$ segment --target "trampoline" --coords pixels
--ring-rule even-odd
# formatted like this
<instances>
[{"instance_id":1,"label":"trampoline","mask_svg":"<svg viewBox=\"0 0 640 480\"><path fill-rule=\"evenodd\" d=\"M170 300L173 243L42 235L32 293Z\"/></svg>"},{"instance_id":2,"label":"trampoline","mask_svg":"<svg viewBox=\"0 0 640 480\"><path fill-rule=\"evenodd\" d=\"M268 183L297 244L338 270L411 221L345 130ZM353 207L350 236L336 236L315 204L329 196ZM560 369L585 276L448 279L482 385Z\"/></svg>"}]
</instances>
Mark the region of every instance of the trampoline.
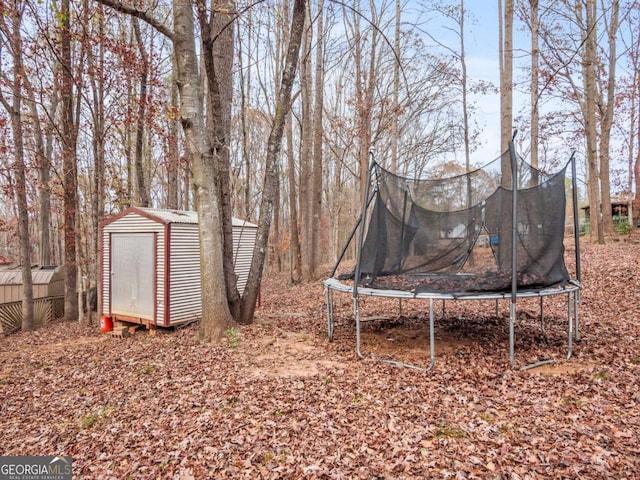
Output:
<instances>
[{"instance_id":1,"label":"trampoline","mask_svg":"<svg viewBox=\"0 0 640 480\"><path fill-rule=\"evenodd\" d=\"M567 311L567 360L572 356L574 340L579 340L580 260L575 155L555 172L548 173L535 169L519 156L511 141L507 153L511 171L509 188L501 185L500 174L501 157L480 168L463 175L436 179L412 178L395 175L371 159L361 213L328 279L323 282L326 299L328 336L332 341L334 330L334 293L352 296L356 331L356 353L363 359L361 336L363 319L360 314L360 298L368 296L429 301L429 364L423 367L392 360L380 360L410 368L431 369L435 364L435 301L462 300L496 300L509 299L509 363L514 366L517 303L520 298L540 298L540 318L544 319L544 298L552 296L566 296ZM565 264L565 223L567 200L567 172L570 168L575 250L575 276L571 276ZM342 265L346 253L355 241L355 268ZM550 363L556 360L546 360L535 364Z\"/></svg>"}]
</instances>

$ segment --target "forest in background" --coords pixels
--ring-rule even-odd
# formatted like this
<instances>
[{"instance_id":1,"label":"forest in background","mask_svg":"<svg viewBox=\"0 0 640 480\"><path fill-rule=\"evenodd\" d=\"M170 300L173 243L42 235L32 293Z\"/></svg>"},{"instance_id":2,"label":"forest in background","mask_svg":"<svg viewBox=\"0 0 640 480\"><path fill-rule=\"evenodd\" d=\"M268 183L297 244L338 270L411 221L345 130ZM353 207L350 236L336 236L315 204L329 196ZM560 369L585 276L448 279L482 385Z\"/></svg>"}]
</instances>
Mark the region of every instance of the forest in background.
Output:
<instances>
[{"instance_id":1,"label":"forest in background","mask_svg":"<svg viewBox=\"0 0 640 480\"><path fill-rule=\"evenodd\" d=\"M534 166L544 170L556 167L577 150L586 203L599 212L591 232L601 242L614 230L609 205L613 197L627 204L637 220L639 171L640 5L634 1L499 1L499 85L468 77L466 51L469 33L484 28L474 21L471 2L331 1L302 2L272 1L258 3L198 0L187 6L174 2L48 1L13 0L0 2L0 127L3 139L0 149L1 219L0 254L17 263L66 264L69 295L65 307L72 317L76 280L85 276L92 285L98 283L99 222L131 205L195 210L197 193L204 191L186 130L195 123L183 113L187 99L199 108L211 151L226 160L204 175L225 191L219 197L234 215L254 222L269 216L266 268L289 272L293 282L317 277L318 266L335 259L358 215L370 151L381 164L400 174L442 176L460 173L493 159L473 157L481 145L480 94L501 104L502 143L518 128L521 150ZM186 98L180 68L186 57L179 53L185 19L192 23L198 85ZM290 39L295 27L295 6L305 8L298 55L293 55ZM281 80L294 66L290 96L282 111ZM270 150L277 118L283 122L279 148ZM272 191L264 181L273 175Z\"/></svg>"}]
</instances>

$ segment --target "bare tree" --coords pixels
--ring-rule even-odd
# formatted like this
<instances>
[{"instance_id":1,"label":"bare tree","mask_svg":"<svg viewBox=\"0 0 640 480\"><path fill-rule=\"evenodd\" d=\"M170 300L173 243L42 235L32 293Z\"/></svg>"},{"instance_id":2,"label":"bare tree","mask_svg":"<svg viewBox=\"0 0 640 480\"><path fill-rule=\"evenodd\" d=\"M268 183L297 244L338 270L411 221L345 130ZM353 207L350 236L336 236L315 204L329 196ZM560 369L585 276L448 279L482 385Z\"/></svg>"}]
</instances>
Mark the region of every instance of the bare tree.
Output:
<instances>
[{"instance_id":1,"label":"bare tree","mask_svg":"<svg viewBox=\"0 0 640 480\"><path fill-rule=\"evenodd\" d=\"M323 10L324 4L323 0L318 0L316 22L316 38L314 92L313 135L313 157L311 195L311 214L310 223L311 241L310 245L312 254L310 258L312 265L309 269L312 279L317 277L317 267L321 260L320 240L322 235L321 227L323 171L323 148L324 132L323 125L325 65L324 56L324 14Z\"/></svg>"},{"instance_id":2,"label":"bare tree","mask_svg":"<svg viewBox=\"0 0 640 480\"><path fill-rule=\"evenodd\" d=\"M144 42L141 33L138 17L131 17L136 42L139 53L140 67L140 76L139 83L140 87L137 105L138 109L136 123L135 148L134 152L135 190L135 202L138 206L149 207L149 196L145 179L145 170L143 164L143 146L145 134L145 122L146 110L148 101L147 96L147 92L149 72L149 61Z\"/></svg>"},{"instance_id":3,"label":"bare tree","mask_svg":"<svg viewBox=\"0 0 640 480\"><path fill-rule=\"evenodd\" d=\"M211 135L215 168L215 180L218 191L222 231L224 277L228 301L232 316L237 319L239 315L241 299L236 284L237 278L233 267L232 220L230 185L230 158L229 145L231 134L231 107L233 95L233 75L234 41L233 36L234 14L232 2L225 0L214 0L210 14L207 18L206 1L198 0L197 5L200 28L203 34L202 41L204 52L204 61L208 91L209 109L207 119L208 129Z\"/></svg>"},{"instance_id":4,"label":"bare tree","mask_svg":"<svg viewBox=\"0 0 640 480\"><path fill-rule=\"evenodd\" d=\"M513 33L514 7L514 0L504 0L504 11L502 8L502 0L499 0L499 35L500 77L500 100L501 122L501 153L507 152L509 142L512 137L513 123ZM512 184L512 180L510 160L508 155L503 155L501 162L501 183L503 187L510 189Z\"/></svg>"},{"instance_id":5,"label":"bare tree","mask_svg":"<svg viewBox=\"0 0 640 480\"><path fill-rule=\"evenodd\" d=\"M267 153L265 169L265 178L260 209L261 213L252 263L243 299L243 306L241 314L241 321L248 323L253 319L258 293L258 289L262 274L272 215L276 186L279 177L277 159L280 149L286 119L290 104L292 87L296 74L306 14L306 0L295 0L293 8L290 33L286 59L279 90L274 119L267 146Z\"/></svg>"},{"instance_id":6,"label":"bare tree","mask_svg":"<svg viewBox=\"0 0 640 480\"><path fill-rule=\"evenodd\" d=\"M602 210L602 221L605 234L609 235L613 234L613 224L611 208L610 154L611 144L611 133L613 125L616 89L616 64L618 60L616 52L618 39L619 19L619 0L612 0L610 4L609 15L604 12L608 51L607 70L604 95L601 89L598 89L598 100L600 119L600 127L599 148L601 196Z\"/></svg>"},{"instance_id":7,"label":"bare tree","mask_svg":"<svg viewBox=\"0 0 640 480\"><path fill-rule=\"evenodd\" d=\"M24 70L22 57L23 51L21 31L22 26L23 6L21 0L13 0L10 8L11 26L7 25L5 16L0 17L0 32L5 38L10 47L13 63L13 77L11 81L11 89L12 102L8 101L0 89L0 102L10 116L13 135L14 163L13 168L16 177L15 194L18 212L18 231L20 256L22 276L22 331L34 330L34 316L33 291L31 269L31 243L29 237L29 218L27 200L26 168L25 164L23 134L24 134L22 108ZM0 74L4 76L4 72L0 68Z\"/></svg>"},{"instance_id":8,"label":"bare tree","mask_svg":"<svg viewBox=\"0 0 640 480\"><path fill-rule=\"evenodd\" d=\"M531 134L530 163L535 168L539 168L539 161L538 156L539 148L539 122L540 118L539 101L539 56L539 4L538 0L530 0L530 20L531 42L531 88L530 97L531 119Z\"/></svg>"},{"instance_id":9,"label":"bare tree","mask_svg":"<svg viewBox=\"0 0 640 480\"><path fill-rule=\"evenodd\" d=\"M170 87L170 110L171 114L168 121L168 132L169 136L167 140L168 146L168 154L166 159L167 181L167 197L166 204L169 209L179 209L179 195L178 197L179 185L180 156L179 147L179 125L174 115L178 108L178 92L176 82L172 81ZM172 77L175 77L175 59L172 57Z\"/></svg>"},{"instance_id":10,"label":"bare tree","mask_svg":"<svg viewBox=\"0 0 640 480\"><path fill-rule=\"evenodd\" d=\"M604 231L601 212L602 208L600 194L598 155L597 147L596 102L596 54L597 45L596 22L596 0L587 0L584 17L585 23L582 31L584 48L583 80L585 93L584 100L584 114L587 149L588 183L588 192L590 207L591 223L596 225L598 243L604 244Z\"/></svg>"},{"instance_id":11,"label":"bare tree","mask_svg":"<svg viewBox=\"0 0 640 480\"><path fill-rule=\"evenodd\" d=\"M391 137L391 171L395 173L398 171L398 149L399 125L400 107L399 100L400 78L401 57L400 42L402 9L400 0L395 0L395 7L394 43L393 85Z\"/></svg>"},{"instance_id":12,"label":"bare tree","mask_svg":"<svg viewBox=\"0 0 640 480\"><path fill-rule=\"evenodd\" d=\"M313 141L312 88L312 53L313 31L311 21L311 6L307 3L307 18L304 31L300 64L300 112L300 122L299 129L300 141L299 166L299 206L301 242L302 268L302 280L307 281L313 278L313 270L314 264L313 259L314 253L312 249L312 209L311 205L313 160L312 155Z\"/></svg>"},{"instance_id":13,"label":"bare tree","mask_svg":"<svg viewBox=\"0 0 640 480\"><path fill-rule=\"evenodd\" d=\"M71 25L72 13L70 7L70 0L62 0L59 20L60 36L60 53L59 58L61 69L62 126L61 133L63 168L64 236L65 294L65 320L74 320L78 319L77 274L77 227L78 201L77 176L77 140L78 134L76 116L79 113L75 104L75 83L72 56Z\"/></svg>"}]
</instances>

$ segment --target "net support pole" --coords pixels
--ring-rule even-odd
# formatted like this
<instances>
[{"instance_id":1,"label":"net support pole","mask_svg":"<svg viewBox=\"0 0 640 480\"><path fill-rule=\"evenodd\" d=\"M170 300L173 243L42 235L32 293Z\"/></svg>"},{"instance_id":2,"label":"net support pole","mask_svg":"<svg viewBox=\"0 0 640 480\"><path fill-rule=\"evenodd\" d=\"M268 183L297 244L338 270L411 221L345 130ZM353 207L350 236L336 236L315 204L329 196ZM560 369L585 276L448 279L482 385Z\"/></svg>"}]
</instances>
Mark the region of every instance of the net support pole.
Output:
<instances>
[{"instance_id":1,"label":"net support pole","mask_svg":"<svg viewBox=\"0 0 640 480\"><path fill-rule=\"evenodd\" d=\"M361 267L361 258L364 240L364 232L366 224L366 213L369 202L370 187L374 165L374 157L372 152L370 152L370 163L367 174L367 179L363 196L360 226L356 254L356 263L354 279L353 292L354 315L356 324L356 351L359 357L363 357L361 350L361 331L358 295L358 286L360 281Z\"/></svg>"},{"instance_id":2,"label":"net support pole","mask_svg":"<svg viewBox=\"0 0 640 480\"><path fill-rule=\"evenodd\" d=\"M572 176L572 198L573 206L574 228L575 254L576 279L580 288L581 282L580 245L578 201L576 164L575 153L575 149L570 157ZM576 341L580 340L579 328L578 305L580 297L580 291L579 288L575 295L575 307L574 311L575 319L575 332L574 332Z\"/></svg>"},{"instance_id":3,"label":"net support pole","mask_svg":"<svg viewBox=\"0 0 640 480\"><path fill-rule=\"evenodd\" d=\"M512 250L511 281L511 293L509 317L509 357L510 363L513 367L515 352L515 324L516 312L517 290L517 210L518 174L517 170L518 166L514 143L515 133L509 144L509 150L511 170L512 188L512 231L511 246Z\"/></svg>"}]
</instances>

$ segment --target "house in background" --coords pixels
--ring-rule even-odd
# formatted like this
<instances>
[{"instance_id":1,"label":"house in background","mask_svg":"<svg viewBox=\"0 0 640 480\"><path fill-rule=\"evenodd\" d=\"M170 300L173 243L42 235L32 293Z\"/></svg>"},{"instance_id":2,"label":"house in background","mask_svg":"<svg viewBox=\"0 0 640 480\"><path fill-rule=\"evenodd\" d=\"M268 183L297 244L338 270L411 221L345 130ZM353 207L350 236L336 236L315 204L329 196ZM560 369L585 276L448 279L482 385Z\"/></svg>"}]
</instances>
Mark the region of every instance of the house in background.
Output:
<instances>
[{"instance_id":1,"label":"house in background","mask_svg":"<svg viewBox=\"0 0 640 480\"><path fill-rule=\"evenodd\" d=\"M629 218L629 207L628 202L616 201L611 201L611 213L614 225L614 226L626 223L632 224ZM584 212L584 222L581 228L581 234L589 233L590 229L590 206L588 205L581 208Z\"/></svg>"}]
</instances>

